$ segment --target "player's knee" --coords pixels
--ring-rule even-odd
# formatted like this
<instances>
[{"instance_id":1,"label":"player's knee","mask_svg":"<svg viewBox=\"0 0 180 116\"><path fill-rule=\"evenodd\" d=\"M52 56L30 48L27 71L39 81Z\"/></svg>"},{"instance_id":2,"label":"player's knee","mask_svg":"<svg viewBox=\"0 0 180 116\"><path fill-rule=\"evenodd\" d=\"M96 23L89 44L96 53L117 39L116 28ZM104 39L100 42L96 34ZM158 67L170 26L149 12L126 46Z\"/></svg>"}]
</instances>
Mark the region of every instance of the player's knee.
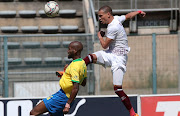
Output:
<instances>
[{"instance_id":1,"label":"player's knee","mask_svg":"<svg viewBox=\"0 0 180 116\"><path fill-rule=\"evenodd\" d=\"M89 54L88 57L89 58L91 63L96 63L97 59L97 56L94 54Z\"/></svg>"},{"instance_id":2,"label":"player's knee","mask_svg":"<svg viewBox=\"0 0 180 116\"><path fill-rule=\"evenodd\" d=\"M124 90L122 89L122 85L114 85L114 91L116 92Z\"/></svg>"},{"instance_id":3,"label":"player's knee","mask_svg":"<svg viewBox=\"0 0 180 116\"><path fill-rule=\"evenodd\" d=\"M91 55L92 60L93 58L93 63L96 63L97 59L97 58L96 54L88 54Z\"/></svg>"}]
</instances>

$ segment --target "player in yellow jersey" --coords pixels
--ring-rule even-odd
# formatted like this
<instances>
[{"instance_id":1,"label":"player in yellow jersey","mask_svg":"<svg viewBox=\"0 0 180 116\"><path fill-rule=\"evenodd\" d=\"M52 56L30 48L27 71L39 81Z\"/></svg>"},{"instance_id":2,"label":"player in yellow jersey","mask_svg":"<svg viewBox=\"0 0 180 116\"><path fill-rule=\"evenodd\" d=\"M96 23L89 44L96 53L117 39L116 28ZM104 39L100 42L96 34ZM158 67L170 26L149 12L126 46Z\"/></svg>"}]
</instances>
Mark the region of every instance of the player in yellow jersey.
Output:
<instances>
[{"instance_id":1,"label":"player in yellow jersey","mask_svg":"<svg viewBox=\"0 0 180 116\"><path fill-rule=\"evenodd\" d=\"M52 115L50 116L64 116L64 114L68 113L70 108L70 104L72 103L76 96L79 90L79 85L85 86L86 84L87 72L87 68L85 63L83 59L81 59L81 51L83 50L83 46L81 42L75 41L74 41L69 44L68 54L68 58L72 58L73 60L68 66L65 70L65 72L61 78L59 82L61 89L56 93L46 98L40 103L31 110L30 115L35 116L39 115L43 113L48 112Z\"/></svg>"}]
</instances>

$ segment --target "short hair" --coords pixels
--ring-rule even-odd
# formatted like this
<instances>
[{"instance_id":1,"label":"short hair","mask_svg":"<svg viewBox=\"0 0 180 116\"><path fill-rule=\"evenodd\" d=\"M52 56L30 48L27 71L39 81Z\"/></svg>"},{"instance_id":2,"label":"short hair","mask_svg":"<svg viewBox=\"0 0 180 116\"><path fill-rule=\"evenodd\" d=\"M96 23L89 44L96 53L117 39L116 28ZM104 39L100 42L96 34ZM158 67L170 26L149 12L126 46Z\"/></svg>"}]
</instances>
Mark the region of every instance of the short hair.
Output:
<instances>
[{"instance_id":1,"label":"short hair","mask_svg":"<svg viewBox=\"0 0 180 116\"><path fill-rule=\"evenodd\" d=\"M102 6L99 10L99 11L102 10L105 12L103 13L108 13L108 12L112 15L113 15L112 10L112 8L111 7L106 5L107 6Z\"/></svg>"}]
</instances>

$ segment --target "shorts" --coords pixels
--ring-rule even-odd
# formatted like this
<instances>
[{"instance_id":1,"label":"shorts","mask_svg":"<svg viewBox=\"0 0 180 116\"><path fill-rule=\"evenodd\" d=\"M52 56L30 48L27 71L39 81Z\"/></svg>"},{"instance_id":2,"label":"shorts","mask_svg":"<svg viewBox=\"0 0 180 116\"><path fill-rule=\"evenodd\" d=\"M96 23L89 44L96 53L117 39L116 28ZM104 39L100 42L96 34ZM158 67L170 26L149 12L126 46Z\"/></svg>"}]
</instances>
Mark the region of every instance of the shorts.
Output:
<instances>
[{"instance_id":1,"label":"shorts","mask_svg":"<svg viewBox=\"0 0 180 116\"><path fill-rule=\"evenodd\" d=\"M43 100L47 109L48 109L49 113L53 115L54 116L64 116L63 111L64 108L66 103L67 103L68 99L68 98L62 89L59 90L59 91L52 95L44 99Z\"/></svg>"},{"instance_id":2,"label":"shorts","mask_svg":"<svg viewBox=\"0 0 180 116\"><path fill-rule=\"evenodd\" d=\"M104 51L99 51L92 54L95 54L97 57L97 61L96 63L101 65L105 67L111 67L111 71L113 75L113 84L116 85L122 85L123 78L125 71L126 73L126 69L127 57L128 59L127 54L121 55L119 55L119 56L112 53L111 53Z\"/></svg>"}]
</instances>

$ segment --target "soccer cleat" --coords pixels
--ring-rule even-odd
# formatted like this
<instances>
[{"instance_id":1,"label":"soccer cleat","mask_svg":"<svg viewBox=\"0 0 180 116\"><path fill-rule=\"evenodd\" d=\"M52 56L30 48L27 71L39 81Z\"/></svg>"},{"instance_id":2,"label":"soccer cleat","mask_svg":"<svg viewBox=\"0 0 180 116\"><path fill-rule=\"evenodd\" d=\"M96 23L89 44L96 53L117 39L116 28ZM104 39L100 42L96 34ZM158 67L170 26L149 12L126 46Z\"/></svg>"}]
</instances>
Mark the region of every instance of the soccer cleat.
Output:
<instances>
[{"instance_id":1,"label":"soccer cleat","mask_svg":"<svg viewBox=\"0 0 180 116\"><path fill-rule=\"evenodd\" d=\"M64 71L56 71L56 76L60 77L61 78L64 73Z\"/></svg>"},{"instance_id":2,"label":"soccer cleat","mask_svg":"<svg viewBox=\"0 0 180 116\"><path fill-rule=\"evenodd\" d=\"M139 116L137 113L133 116Z\"/></svg>"}]
</instances>

